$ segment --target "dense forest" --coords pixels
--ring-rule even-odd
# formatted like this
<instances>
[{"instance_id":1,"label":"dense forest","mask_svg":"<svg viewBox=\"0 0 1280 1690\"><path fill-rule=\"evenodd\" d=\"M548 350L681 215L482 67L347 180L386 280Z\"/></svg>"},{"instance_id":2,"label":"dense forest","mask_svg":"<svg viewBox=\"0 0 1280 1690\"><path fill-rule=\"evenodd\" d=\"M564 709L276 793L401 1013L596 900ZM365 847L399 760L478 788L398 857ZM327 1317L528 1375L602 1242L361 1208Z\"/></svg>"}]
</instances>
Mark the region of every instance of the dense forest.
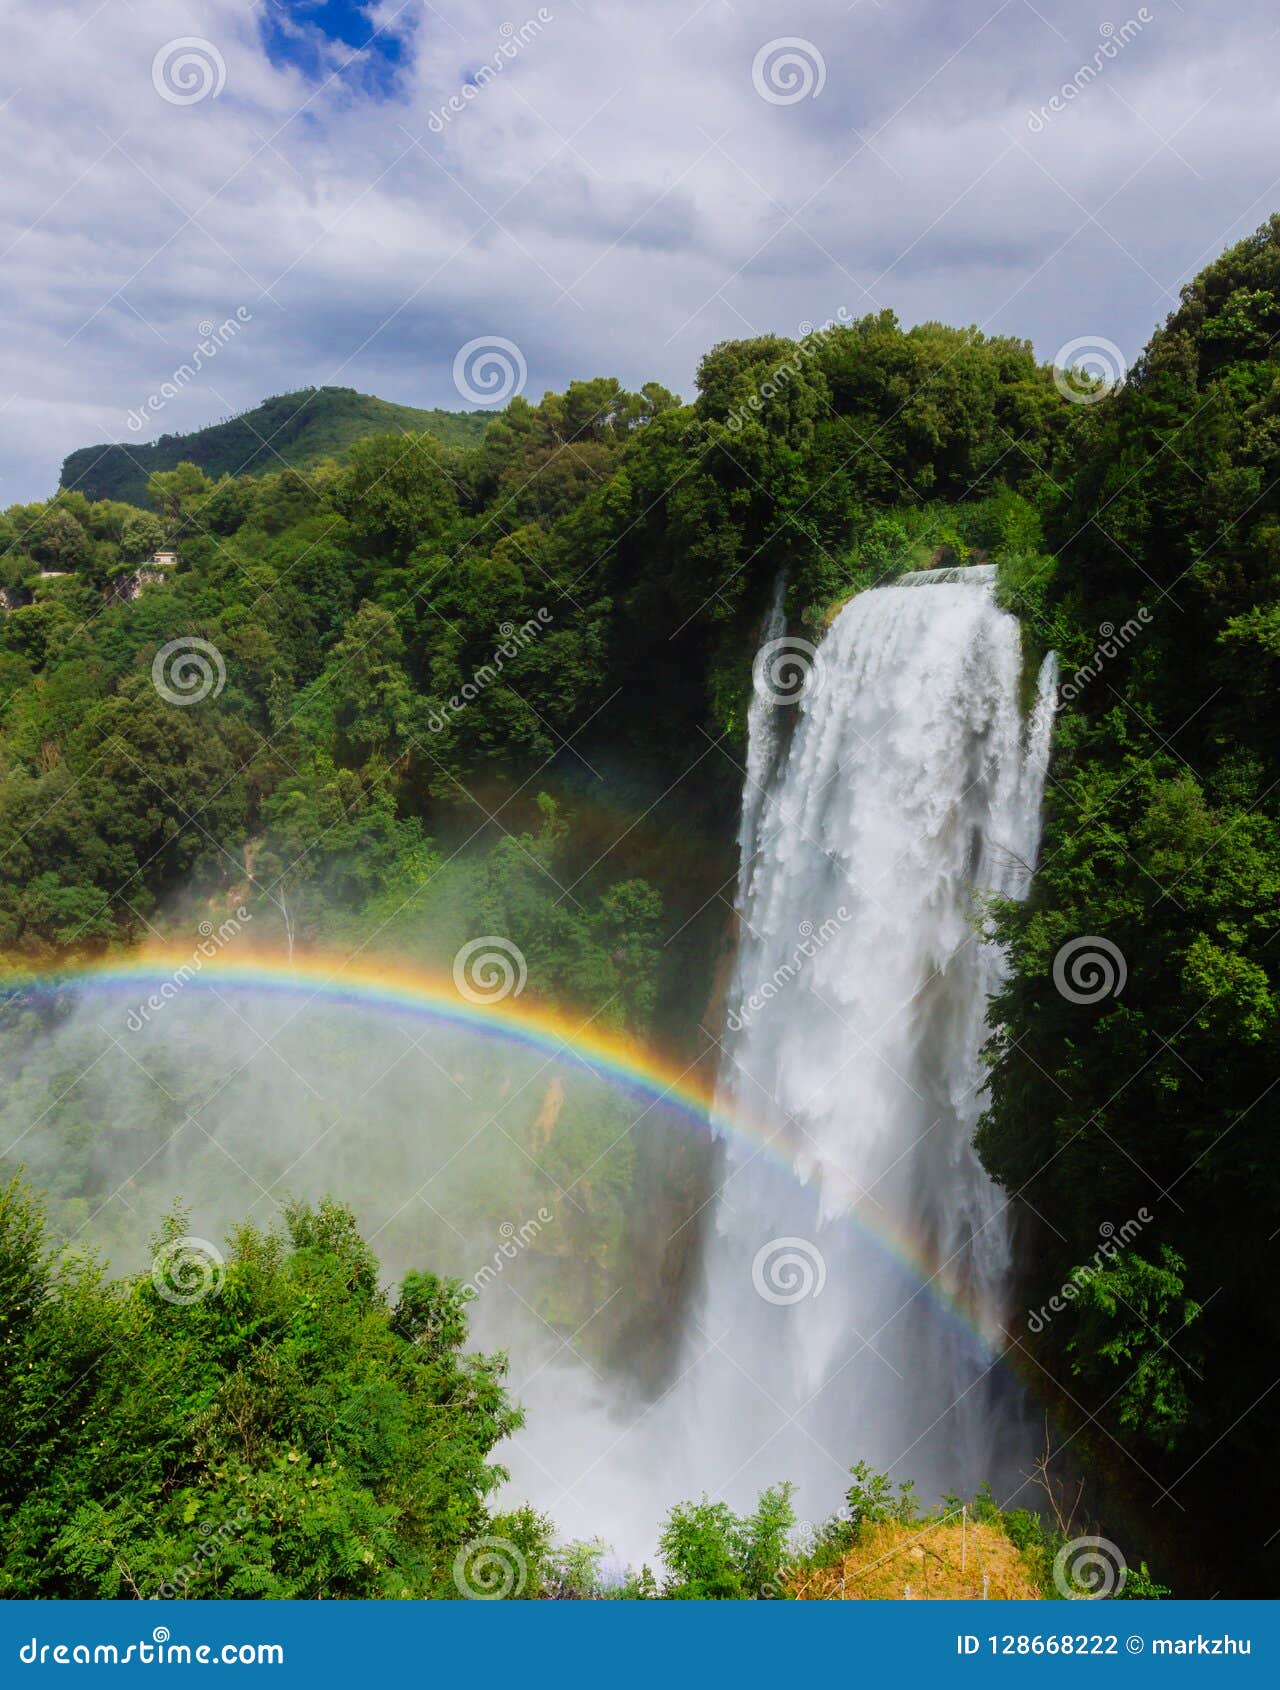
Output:
<instances>
[{"instance_id":1,"label":"dense forest","mask_svg":"<svg viewBox=\"0 0 1280 1690\"><path fill-rule=\"evenodd\" d=\"M1022 619L1029 681L1043 650L1059 652L1063 680L1040 865L1028 903L985 909L1013 964L992 1016L989 1105L977 1141L987 1169L1020 1202L1024 1301L1034 1311L1071 1286L1063 1311L1010 1332L1027 1384L1051 1403L1118 1534L1184 1593L1260 1594L1276 1493L1270 1449L1276 1316L1261 1291L1280 1227L1280 1190L1273 1160L1280 801L1272 703L1280 657L1280 218L1198 276L1119 390L1068 394L1025 342L879 314L790 341L770 336L718 345L701 362L694 401L601 378L503 409L470 444L420 423L316 441L278 469L230 439L151 464L137 448L105 498L87 461L52 499L0 513L0 950L10 972L113 953L243 905L260 937L302 948L380 932L383 948L429 960L441 898L467 910L460 929L511 935L538 994L692 1055L728 937L752 656L775 583L785 573L788 629L813 643L852 593L933 563L995 562L1002 601ZM245 1515L191 1595L450 1595L459 1553L489 1536L520 1548L521 1594L599 1594L599 1546L555 1547L549 1521L494 1513L491 1451L520 1422L497 1357L463 1353L467 1315L456 1283L418 1271L391 1297L342 1203L290 1210L286 1233L238 1233L219 1297L180 1307L56 1244L94 1190L93 1122L53 1109L66 1137L57 1159L29 1169L49 1210L19 1184L1 1200L3 1592L145 1596L197 1553L200 1525ZM785 1482L743 1518L708 1500L675 1509L661 1544L671 1596L791 1595L871 1532L913 1520L915 1505L860 1468L843 1518L797 1559ZM30 1041L59 1006L15 990L0 1010L7 1125L44 1106ZM978 1501L1045 1589L1054 1527ZM640 1156L610 1209L613 1240L653 1171ZM1121 1229L1126 1245L1089 1272L1100 1240ZM625 1594L657 1593L650 1574L634 1572Z\"/></svg>"},{"instance_id":2,"label":"dense forest","mask_svg":"<svg viewBox=\"0 0 1280 1690\"><path fill-rule=\"evenodd\" d=\"M70 453L62 466L61 487L80 492L91 501L121 501L146 506L149 475L189 461L214 479L287 468L310 469L329 458L341 456L354 441L375 433L426 432L450 445L475 444L486 423L482 413L419 409L392 403L348 389L328 386L275 396L243 413L189 434L164 435L152 442L84 447ZM203 368L199 351L196 364L185 366L141 409L129 413L128 426L135 431L150 430L152 422ZM202 343L204 364L239 326L232 318Z\"/></svg>"}]
</instances>

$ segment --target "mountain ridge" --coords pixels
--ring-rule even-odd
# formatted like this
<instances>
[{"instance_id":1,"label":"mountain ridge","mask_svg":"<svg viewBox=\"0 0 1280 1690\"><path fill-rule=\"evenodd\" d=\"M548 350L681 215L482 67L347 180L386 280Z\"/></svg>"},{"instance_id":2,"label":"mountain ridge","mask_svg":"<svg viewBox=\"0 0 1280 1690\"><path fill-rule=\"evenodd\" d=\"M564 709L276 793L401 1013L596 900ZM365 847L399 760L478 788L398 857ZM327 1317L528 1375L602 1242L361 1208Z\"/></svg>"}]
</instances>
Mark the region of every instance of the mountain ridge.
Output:
<instances>
[{"instance_id":1,"label":"mountain ridge","mask_svg":"<svg viewBox=\"0 0 1280 1690\"><path fill-rule=\"evenodd\" d=\"M181 460L194 462L211 477L258 474L284 467L308 469L328 457L341 457L354 441L372 434L398 431L430 433L450 446L477 445L489 418L486 413L420 408L394 403L348 388L323 386L272 396L238 415L185 434L167 434L145 444L109 443L75 449L64 459L58 488L82 492L91 500L110 498L145 506L147 480L152 471L173 469Z\"/></svg>"}]
</instances>

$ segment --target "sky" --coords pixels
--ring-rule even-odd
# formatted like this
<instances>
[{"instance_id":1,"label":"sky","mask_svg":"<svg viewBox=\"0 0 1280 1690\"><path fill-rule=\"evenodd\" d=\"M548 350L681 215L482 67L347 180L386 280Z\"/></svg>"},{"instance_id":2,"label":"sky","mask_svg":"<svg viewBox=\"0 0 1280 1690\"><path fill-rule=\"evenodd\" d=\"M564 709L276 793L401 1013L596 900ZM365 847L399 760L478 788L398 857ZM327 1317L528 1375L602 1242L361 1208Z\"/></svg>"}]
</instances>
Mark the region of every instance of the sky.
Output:
<instances>
[{"instance_id":1,"label":"sky","mask_svg":"<svg viewBox=\"0 0 1280 1690\"><path fill-rule=\"evenodd\" d=\"M0 60L0 505L49 495L74 447L192 430L304 385L340 384L412 405L464 408L607 373L634 387L655 379L690 398L700 356L718 341L892 308L904 323L936 319L1029 338L1045 360L1069 344L1130 361L1200 267L1280 207L1280 20L1263 0L1116 0L862 0L768 5L749 0L373 0L0 0L6 50ZM195 373L177 376L214 324L234 323ZM498 346L485 389L473 349Z\"/></svg>"}]
</instances>

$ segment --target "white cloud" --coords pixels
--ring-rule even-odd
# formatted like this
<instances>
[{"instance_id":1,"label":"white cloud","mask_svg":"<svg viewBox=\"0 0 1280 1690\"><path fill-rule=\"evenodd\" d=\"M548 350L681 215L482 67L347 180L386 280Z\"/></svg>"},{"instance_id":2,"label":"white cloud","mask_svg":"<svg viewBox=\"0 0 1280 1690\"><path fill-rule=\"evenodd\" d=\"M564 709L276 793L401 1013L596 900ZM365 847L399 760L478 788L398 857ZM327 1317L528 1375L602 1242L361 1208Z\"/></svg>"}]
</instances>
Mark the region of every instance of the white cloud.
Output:
<instances>
[{"instance_id":1,"label":"white cloud","mask_svg":"<svg viewBox=\"0 0 1280 1690\"><path fill-rule=\"evenodd\" d=\"M450 371L456 347L483 332L515 339L529 360L529 394L598 372L690 390L698 358L715 340L888 305L908 321L937 318L1032 336L1043 356L1082 333L1103 334L1135 353L1189 274L1280 204L1274 23L1256 0L1223 13L1201 2L1165 3L1038 134L1026 120L1095 57L1104 21L1119 27L1139 8L1100 17L1091 5L989 0L836 0L779 11L756 0L648 0L644 6L549 0L550 15L437 134L429 120L538 8L508 10L508 0L381 0L371 14L404 41L408 60L389 91L360 56L331 42L315 75L268 59L259 26L268 0L13 1L6 9L0 144L10 165L0 197L5 369L0 384L0 501L51 491L64 453L96 439L129 438L125 416L191 354L201 324L247 306L254 320L159 419L163 429L191 428L289 387L333 381L417 404L457 404ZM756 50L783 31L813 42L827 69L819 97L771 105L751 85ZM186 105L161 98L151 79L156 52L179 36L208 40L226 69L221 93Z\"/></svg>"}]
</instances>

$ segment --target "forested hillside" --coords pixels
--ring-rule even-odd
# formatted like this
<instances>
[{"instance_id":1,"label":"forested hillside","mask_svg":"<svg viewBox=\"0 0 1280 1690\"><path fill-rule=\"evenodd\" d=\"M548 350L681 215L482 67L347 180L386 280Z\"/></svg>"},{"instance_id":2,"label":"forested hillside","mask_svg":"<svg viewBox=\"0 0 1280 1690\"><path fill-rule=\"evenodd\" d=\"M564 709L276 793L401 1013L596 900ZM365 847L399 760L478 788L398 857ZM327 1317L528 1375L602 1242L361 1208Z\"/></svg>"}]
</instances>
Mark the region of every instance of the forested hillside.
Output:
<instances>
[{"instance_id":1,"label":"forested hillside","mask_svg":"<svg viewBox=\"0 0 1280 1690\"><path fill-rule=\"evenodd\" d=\"M180 439L124 454L103 483L77 453L55 498L0 514L0 946L8 970L109 953L243 904L259 939L302 948L377 931L385 949L427 958L438 899L467 904L469 929L513 937L539 994L691 1054L727 940L752 658L775 581L785 571L788 629L813 643L849 594L908 569L989 559L1032 649L1060 652L1063 685L1040 866L1029 903L988 909L1014 963L993 1015L990 1105L978 1141L987 1168L1022 1201L1024 1300L1033 1312L1073 1282L1050 1317L1015 1321L1009 1339L1143 1553L1181 1538L1204 1588L1257 1586L1277 1500L1271 1452L1276 1314L1263 1294L1280 1221L1274 1157L1280 806L1274 702L1280 664L1280 218L1199 276L1119 392L1068 396L1024 342L930 324L904 331L887 312L791 341L769 337L717 345L703 360L693 401L600 377L504 410L473 444L422 421L352 440L344 410L294 436L294 468L238 459L239 436L220 437L203 460ZM180 1474L155 1462L120 1474L124 1502L77 1490L78 1506L113 1511L105 1537L53 1487L27 1506L5 1589L133 1595L102 1548L154 1497L173 1544L217 1490L223 1512L242 1491L283 1540L273 1594L311 1594L341 1566L342 1594L439 1593L457 1548L483 1524L488 1449L514 1421L495 1361L459 1362L460 1314L449 1287L423 1275L387 1304L347 1216L295 1212L289 1246L246 1232L232 1268L237 1323L192 1336L203 1372L164 1428L187 1449ZM314 1406L308 1315L272 1386L237 1379L230 1352L304 1302L315 1284L345 1370L327 1416L382 1380L388 1442L374 1449L365 1426L324 1465L303 1421ZM145 1284L108 1293L86 1269L21 1341L68 1380L98 1324L147 1322L160 1367L170 1367ZM756 1594L777 1577L785 1491L727 1530L740 1561L709 1573L678 1546L692 1594ZM47 1302L25 1197L9 1197L2 1283L25 1322ZM451 1447L469 1477L442 1476L420 1417L463 1369L482 1405ZM78 1117L56 1168L38 1169L58 1219L96 1192L92 1130ZM19 997L0 1010L0 1051L21 1075L35 1010ZM602 1235L612 1249L647 1177L641 1164ZM246 1549L220 1589L248 1595L260 1565ZM103 1384L122 1423L144 1414L123 1378ZM1224 1517L1222 1496L1249 1495L1257 1529ZM1083 939L1101 956L1102 991L1071 950ZM179 563L155 580L138 571L166 543ZM53 1571L38 1576L22 1558L56 1539ZM1135 1216L1100 1271L1080 1271ZM254 1413L237 1427L231 1395L243 1385ZM472 1499L461 1515L439 1487L456 1484ZM16 1471L2 1478L7 1511L24 1485ZM319 1499L303 1525L300 1474ZM10 1433L27 1398L4 1393ZM550 1551L526 1521L530 1563Z\"/></svg>"},{"instance_id":2,"label":"forested hillside","mask_svg":"<svg viewBox=\"0 0 1280 1690\"><path fill-rule=\"evenodd\" d=\"M355 440L379 433L427 432L448 445L461 446L478 443L486 422L484 413L422 409L392 403L345 388L322 387L276 396L232 418L186 434L164 434L154 441L88 446L70 453L63 464L60 486L64 491L78 491L91 501L116 500L146 505L148 476L189 461L213 478L257 474L288 467L307 470L327 458L342 455ZM160 394L154 411L130 412L129 428L150 433L169 395Z\"/></svg>"},{"instance_id":3,"label":"forested hillside","mask_svg":"<svg viewBox=\"0 0 1280 1690\"><path fill-rule=\"evenodd\" d=\"M535 406L515 399L474 450L453 449L429 435L386 434L355 443L345 463L214 482L191 463L151 475L148 512L73 492L4 513L0 580L13 602L0 631L4 692L0 938L18 956L135 940L156 909L182 889L207 896L245 880L244 846L287 875L303 938L315 937L331 912L359 913L441 828L475 827L483 794L520 793L509 816L537 823L536 786L573 795L589 760L604 759L625 803L660 795L713 819L722 852L731 852L754 628L779 569L789 569L796 622L816 635L829 608L874 572L955 544L958 519L985 545L1036 519L1014 488L1030 489L1066 419L1051 382L1026 345L933 326L905 333L887 316L795 344L775 339L726 344L704 360L697 402L684 406L658 386L627 394L612 380L583 381ZM157 649L188 636L209 641L222 657L225 681L193 711L175 711L151 680ZM111 602L110 585L166 541L179 550L177 571L127 603Z\"/></svg>"},{"instance_id":4,"label":"forested hillside","mask_svg":"<svg viewBox=\"0 0 1280 1690\"><path fill-rule=\"evenodd\" d=\"M1280 1193L1275 1157L1280 1040L1276 995L1280 922L1280 742L1275 731L1280 639L1280 221L1274 220L1198 276L1115 398L1088 408L1080 434L1043 501L1046 557L1019 564L1012 598L1042 639L1059 647L1070 700L1059 721L1042 859L1029 905L1005 911L998 924L1012 948L1016 972L997 1004L992 1106L978 1142L990 1169L1042 1216L1028 1301L1039 1307L1141 1210L1151 1215L1125 1252L1082 1283L1078 1300L1028 1343L1096 1462L1121 1474L1148 1505L1151 1486L1122 1451L1171 1488L1162 1508L1212 1520L1224 1485L1248 1485L1260 1515L1235 1552L1256 1567L1277 1501L1274 1466L1276 1309L1264 1289L1276 1263ZM1053 967L1064 945L1087 936L1074 965Z\"/></svg>"}]
</instances>

